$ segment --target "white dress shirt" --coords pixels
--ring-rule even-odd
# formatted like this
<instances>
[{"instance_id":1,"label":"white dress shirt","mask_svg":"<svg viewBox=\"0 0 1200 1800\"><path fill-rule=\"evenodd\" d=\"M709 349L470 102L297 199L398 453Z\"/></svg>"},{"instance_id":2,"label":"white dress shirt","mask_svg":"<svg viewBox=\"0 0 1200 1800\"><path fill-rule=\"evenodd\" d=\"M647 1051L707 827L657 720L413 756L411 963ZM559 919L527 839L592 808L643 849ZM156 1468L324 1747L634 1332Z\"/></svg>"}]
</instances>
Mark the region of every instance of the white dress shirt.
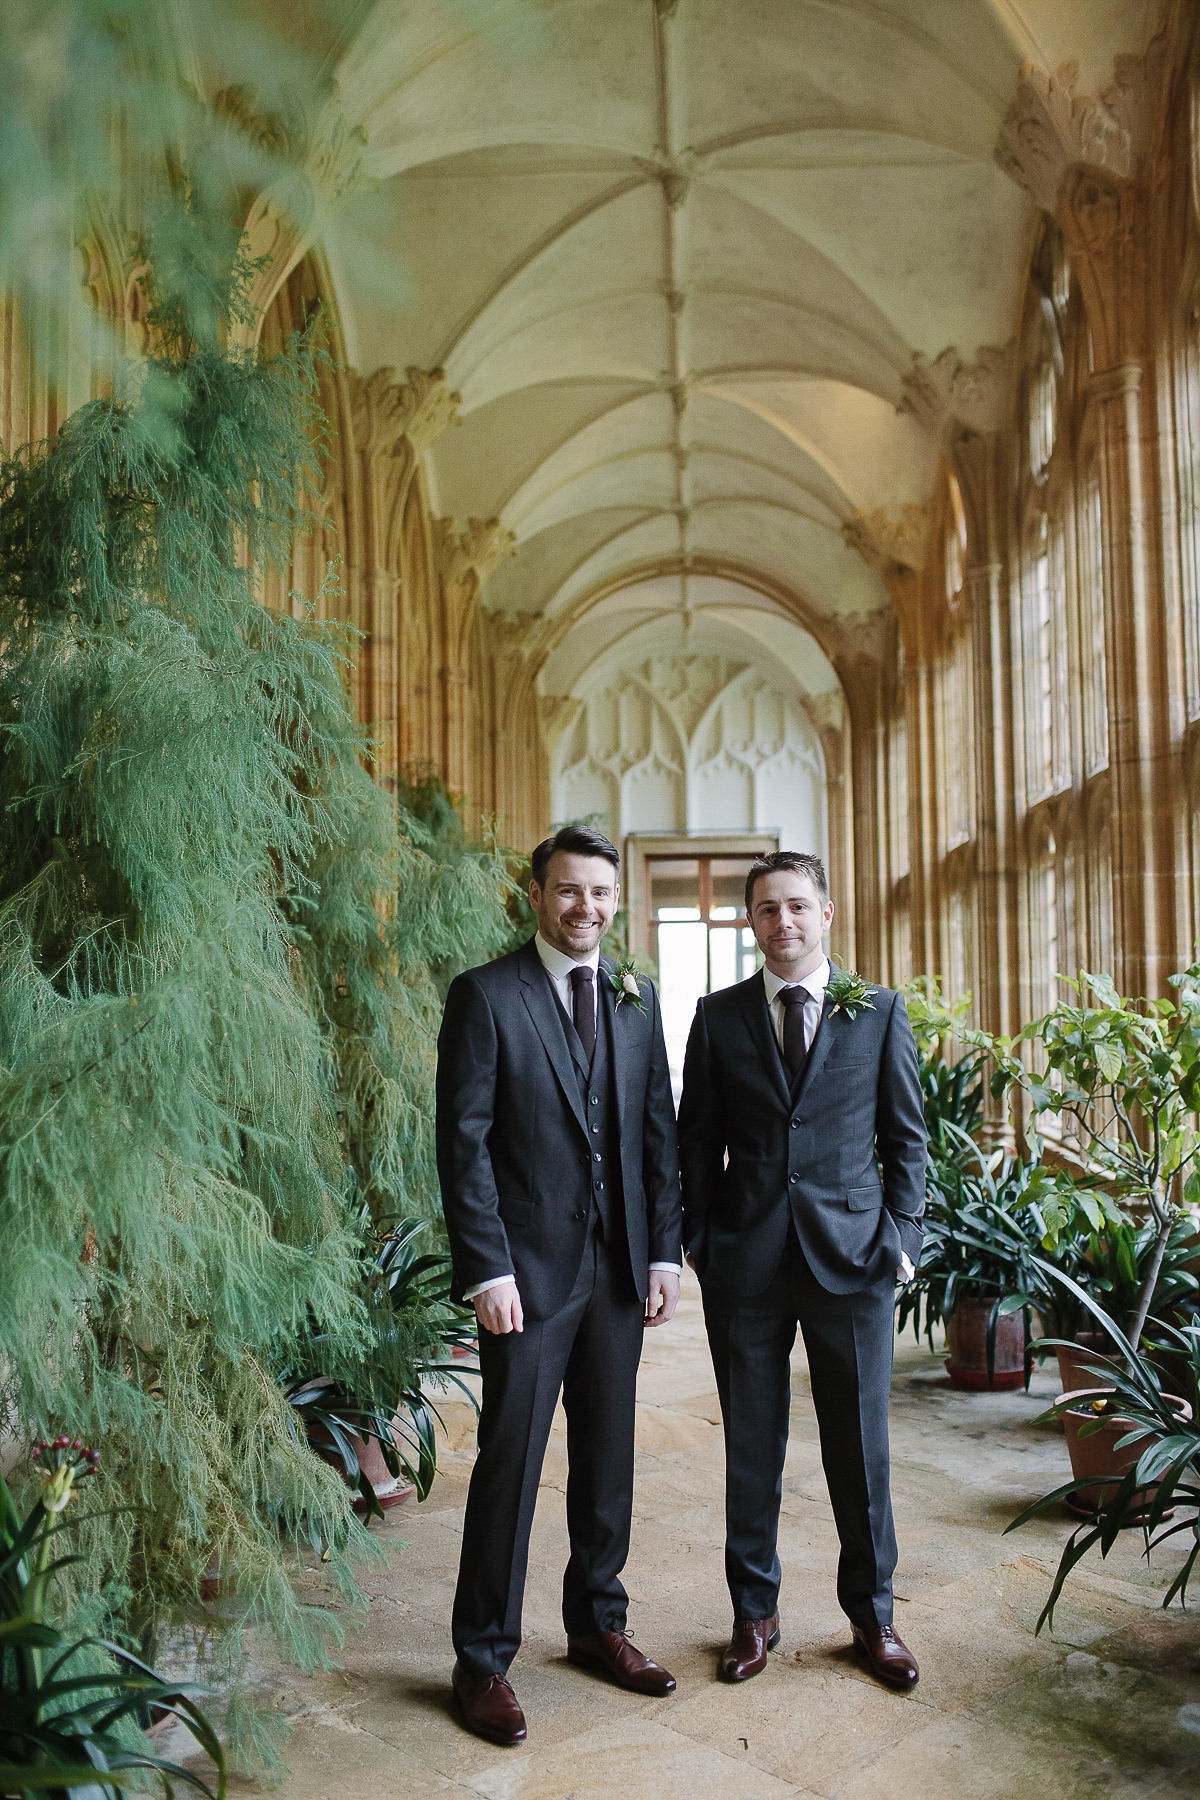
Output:
<instances>
[{"instance_id":1,"label":"white dress shirt","mask_svg":"<svg viewBox=\"0 0 1200 1800\"><path fill-rule=\"evenodd\" d=\"M819 1002L816 1006L805 1005L803 1016L805 1051L809 1050L818 1025L831 972L829 959L823 956L817 967L797 983L788 982L764 968L763 975L769 1011L778 1044L783 1049L784 1035L785 1007L779 996L783 989L790 986L801 986Z\"/></svg>"},{"instance_id":2,"label":"white dress shirt","mask_svg":"<svg viewBox=\"0 0 1200 1800\"><path fill-rule=\"evenodd\" d=\"M572 971L587 966L593 972L592 994L594 1007L599 1007L599 946L586 958L573 958L548 943L539 932L535 938L535 948L558 999L568 1017L574 1022L574 993L571 983ZM464 1292L464 1300L469 1302L478 1295L506 1283L515 1283L515 1274L488 1279ZM677 1263L657 1262L649 1264L649 1268L681 1274L681 1265Z\"/></svg>"},{"instance_id":3,"label":"white dress shirt","mask_svg":"<svg viewBox=\"0 0 1200 1800\"><path fill-rule=\"evenodd\" d=\"M778 1043L782 1052L786 1009L779 995L788 986L801 986L821 1004L815 1006L805 1005L803 1015L805 1051L809 1052L821 1017L826 989L830 978L831 968L827 957L823 957L817 967L797 983L789 983L764 967L763 976L769 1013ZM898 1279L906 1282L913 1278L914 1268L906 1253L902 1251L902 1261L897 1273Z\"/></svg>"}]
</instances>

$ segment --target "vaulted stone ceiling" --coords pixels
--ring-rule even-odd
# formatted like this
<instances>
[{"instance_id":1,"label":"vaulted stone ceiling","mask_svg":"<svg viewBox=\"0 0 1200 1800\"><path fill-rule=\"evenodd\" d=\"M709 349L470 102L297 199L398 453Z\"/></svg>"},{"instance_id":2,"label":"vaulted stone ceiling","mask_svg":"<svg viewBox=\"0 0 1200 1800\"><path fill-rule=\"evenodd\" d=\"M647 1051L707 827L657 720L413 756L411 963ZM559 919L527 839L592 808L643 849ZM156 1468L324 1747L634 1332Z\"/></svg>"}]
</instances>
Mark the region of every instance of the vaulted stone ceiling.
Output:
<instances>
[{"instance_id":1,"label":"vaulted stone ceiling","mask_svg":"<svg viewBox=\"0 0 1200 1800\"><path fill-rule=\"evenodd\" d=\"M887 595L880 577L842 534L856 514L885 527L928 498L937 440L902 403L914 362L954 346L965 361L1012 338L1035 219L1032 204L996 164L993 150L1023 62L1080 61L1079 91L1103 87L1117 52L1142 50L1158 20L1157 0L379 0L337 69L344 108L367 132L366 160L389 205L396 274L394 293L342 292L349 355L360 368L442 365L461 398L462 423L431 451L436 505L459 518L500 516L521 546L489 579L487 606L559 620L546 691L564 692L628 633L639 656L651 640L729 651L740 634L793 664L811 693L835 682L830 664L800 644L805 625L834 658L874 642Z\"/></svg>"}]
</instances>

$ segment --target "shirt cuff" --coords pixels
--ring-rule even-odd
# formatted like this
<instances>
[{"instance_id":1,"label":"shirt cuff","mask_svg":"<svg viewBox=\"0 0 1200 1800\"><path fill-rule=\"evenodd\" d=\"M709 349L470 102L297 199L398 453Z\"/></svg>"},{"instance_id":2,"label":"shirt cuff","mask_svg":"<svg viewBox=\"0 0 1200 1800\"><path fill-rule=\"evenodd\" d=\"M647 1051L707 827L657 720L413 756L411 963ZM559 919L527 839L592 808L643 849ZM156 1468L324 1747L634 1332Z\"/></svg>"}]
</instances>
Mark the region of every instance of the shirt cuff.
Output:
<instances>
[{"instance_id":1,"label":"shirt cuff","mask_svg":"<svg viewBox=\"0 0 1200 1800\"><path fill-rule=\"evenodd\" d=\"M506 1283L515 1283L515 1274L510 1274L500 1277L492 1278L478 1284L464 1292L464 1301L469 1302L479 1295Z\"/></svg>"},{"instance_id":2,"label":"shirt cuff","mask_svg":"<svg viewBox=\"0 0 1200 1800\"><path fill-rule=\"evenodd\" d=\"M906 1282L914 1278L915 1268L906 1252L902 1252L900 1265L897 1271L897 1277Z\"/></svg>"},{"instance_id":3,"label":"shirt cuff","mask_svg":"<svg viewBox=\"0 0 1200 1800\"><path fill-rule=\"evenodd\" d=\"M653 1262L648 1265L650 1270L659 1270L671 1272L677 1275L681 1274L681 1265L674 1262Z\"/></svg>"}]
</instances>

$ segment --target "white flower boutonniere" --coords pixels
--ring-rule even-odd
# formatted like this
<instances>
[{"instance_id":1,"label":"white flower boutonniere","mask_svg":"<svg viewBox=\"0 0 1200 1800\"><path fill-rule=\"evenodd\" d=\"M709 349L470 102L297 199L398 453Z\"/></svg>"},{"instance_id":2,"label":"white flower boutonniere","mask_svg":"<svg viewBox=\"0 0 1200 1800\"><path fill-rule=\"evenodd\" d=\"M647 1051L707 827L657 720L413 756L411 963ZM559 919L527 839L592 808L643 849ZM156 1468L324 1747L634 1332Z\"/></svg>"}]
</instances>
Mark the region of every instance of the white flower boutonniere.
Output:
<instances>
[{"instance_id":1,"label":"white flower boutonniere","mask_svg":"<svg viewBox=\"0 0 1200 1800\"><path fill-rule=\"evenodd\" d=\"M630 958L618 964L608 977L615 994L614 1009L618 1008L628 1000L640 1013L645 1011L645 1006L640 993L635 965Z\"/></svg>"},{"instance_id":2,"label":"white flower boutonniere","mask_svg":"<svg viewBox=\"0 0 1200 1800\"><path fill-rule=\"evenodd\" d=\"M832 1003L830 1017L844 1009L849 1019L853 1020L860 1009L874 1010L874 996L877 990L868 984L857 972L833 969L826 990L827 1000Z\"/></svg>"}]
</instances>

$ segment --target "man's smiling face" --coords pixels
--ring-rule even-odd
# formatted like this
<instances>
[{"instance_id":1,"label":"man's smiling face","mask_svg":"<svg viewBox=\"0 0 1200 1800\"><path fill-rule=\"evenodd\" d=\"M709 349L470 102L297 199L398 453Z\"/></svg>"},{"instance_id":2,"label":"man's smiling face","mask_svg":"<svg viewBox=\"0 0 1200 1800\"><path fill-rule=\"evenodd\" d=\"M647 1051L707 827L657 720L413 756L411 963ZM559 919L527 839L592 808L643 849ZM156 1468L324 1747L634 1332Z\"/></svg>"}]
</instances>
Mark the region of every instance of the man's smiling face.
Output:
<instances>
[{"instance_id":1,"label":"man's smiling face","mask_svg":"<svg viewBox=\"0 0 1200 1800\"><path fill-rule=\"evenodd\" d=\"M538 929L545 942L576 960L584 960L596 949L612 922L620 894L616 868L608 858L558 850L551 856L543 887L533 881L530 886L530 902L538 916Z\"/></svg>"}]
</instances>

